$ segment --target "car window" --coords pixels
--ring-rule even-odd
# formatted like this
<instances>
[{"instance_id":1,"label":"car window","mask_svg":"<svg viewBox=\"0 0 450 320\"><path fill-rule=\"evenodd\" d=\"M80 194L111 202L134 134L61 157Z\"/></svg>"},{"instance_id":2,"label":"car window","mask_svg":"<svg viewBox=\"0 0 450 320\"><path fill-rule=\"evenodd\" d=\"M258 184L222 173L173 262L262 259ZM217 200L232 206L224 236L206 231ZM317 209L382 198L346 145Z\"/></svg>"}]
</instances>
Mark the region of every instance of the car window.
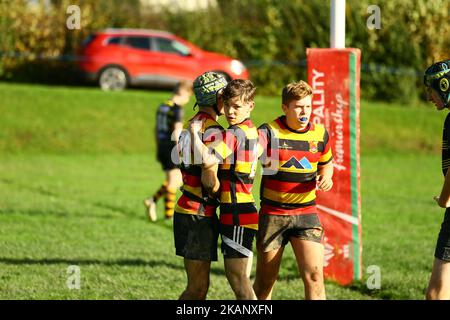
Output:
<instances>
[{"instance_id":1,"label":"car window","mask_svg":"<svg viewBox=\"0 0 450 320\"><path fill-rule=\"evenodd\" d=\"M109 38L107 41L107 44L116 44L116 45L121 43L121 41L122 37L111 37L113 38Z\"/></svg>"},{"instance_id":2,"label":"car window","mask_svg":"<svg viewBox=\"0 0 450 320\"><path fill-rule=\"evenodd\" d=\"M82 46L86 47L87 46L91 43L96 39L97 35L92 34L91 33L88 37L83 40L82 45Z\"/></svg>"},{"instance_id":3,"label":"car window","mask_svg":"<svg viewBox=\"0 0 450 320\"><path fill-rule=\"evenodd\" d=\"M165 38L155 38L156 42L156 50L159 51L169 53L173 53L185 56L187 56L190 52L189 48L183 44L175 40L173 40Z\"/></svg>"},{"instance_id":4,"label":"car window","mask_svg":"<svg viewBox=\"0 0 450 320\"><path fill-rule=\"evenodd\" d=\"M149 37L133 36L129 36L124 39L124 45L132 47L138 49L150 50L150 41Z\"/></svg>"}]
</instances>

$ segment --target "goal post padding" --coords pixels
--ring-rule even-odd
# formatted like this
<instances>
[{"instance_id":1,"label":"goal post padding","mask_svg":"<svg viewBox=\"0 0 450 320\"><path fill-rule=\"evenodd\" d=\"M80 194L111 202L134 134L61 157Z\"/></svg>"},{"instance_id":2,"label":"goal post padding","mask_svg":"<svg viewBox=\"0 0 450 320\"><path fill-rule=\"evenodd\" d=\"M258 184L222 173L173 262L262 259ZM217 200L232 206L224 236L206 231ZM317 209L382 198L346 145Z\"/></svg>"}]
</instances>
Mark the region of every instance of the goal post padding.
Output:
<instances>
[{"instance_id":1,"label":"goal post padding","mask_svg":"<svg viewBox=\"0 0 450 320\"><path fill-rule=\"evenodd\" d=\"M317 202L320 218L325 230L325 262L324 271L326 279L331 279L343 285L349 284L354 280L359 280L362 276L361 204L360 189L360 165L359 148L360 136L359 121L360 99L360 50L352 48L340 49L308 48L307 53L308 83L313 87L312 113L311 120L315 123L323 124L329 132L334 164L333 189L328 192L318 192Z\"/></svg>"}]
</instances>

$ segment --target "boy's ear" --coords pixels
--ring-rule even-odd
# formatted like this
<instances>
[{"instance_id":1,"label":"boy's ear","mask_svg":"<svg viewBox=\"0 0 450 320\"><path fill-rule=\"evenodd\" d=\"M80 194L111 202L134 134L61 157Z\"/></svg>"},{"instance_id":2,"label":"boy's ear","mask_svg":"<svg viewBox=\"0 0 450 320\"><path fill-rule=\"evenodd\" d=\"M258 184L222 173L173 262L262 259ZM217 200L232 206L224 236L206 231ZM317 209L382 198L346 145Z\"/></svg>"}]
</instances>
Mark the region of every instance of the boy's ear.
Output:
<instances>
[{"instance_id":1,"label":"boy's ear","mask_svg":"<svg viewBox=\"0 0 450 320\"><path fill-rule=\"evenodd\" d=\"M288 109L288 107L284 104L282 104L282 109L284 113L286 113Z\"/></svg>"},{"instance_id":2,"label":"boy's ear","mask_svg":"<svg viewBox=\"0 0 450 320\"><path fill-rule=\"evenodd\" d=\"M250 107L250 111L254 111L253 110L255 106L255 102L253 101L252 100Z\"/></svg>"}]
</instances>

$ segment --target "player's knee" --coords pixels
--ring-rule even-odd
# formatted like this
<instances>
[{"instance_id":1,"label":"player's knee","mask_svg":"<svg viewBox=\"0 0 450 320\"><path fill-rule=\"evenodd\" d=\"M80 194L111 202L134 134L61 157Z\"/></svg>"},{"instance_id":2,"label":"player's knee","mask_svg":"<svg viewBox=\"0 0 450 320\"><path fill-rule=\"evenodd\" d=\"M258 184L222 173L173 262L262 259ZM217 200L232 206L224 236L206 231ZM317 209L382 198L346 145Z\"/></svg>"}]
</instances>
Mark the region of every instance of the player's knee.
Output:
<instances>
[{"instance_id":1,"label":"player's knee","mask_svg":"<svg viewBox=\"0 0 450 320\"><path fill-rule=\"evenodd\" d=\"M318 269L313 269L315 270L306 271L303 276L303 280L309 284L314 285L320 284L323 283L323 273L322 271Z\"/></svg>"},{"instance_id":2,"label":"player's knee","mask_svg":"<svg viewBox=\"0 0 450 320\"><path fill-rule=\"evenodd\" d=\"M173 192L176 192L182 184L182 182L181 178L179 179L176 177L170 177L168 180L167 189Z\"/></svg>"},{"instance_id":3,"label":"player's knee","mask_svg":"<svg viewBox=\"0 0 450 320\"><path fill-rule=\"evenodd\" d=\"M177 190L183 183L182 177L181 173L177 172L171 171L168 176L168 187L170 187Z\"/></svg>"},{"instance_id":4,"label":"player's knee","mask_svg":"<svg viewBox=\"0 0 450 320\"><path fill-rule=\"evenodd\" d=\"M240 290L238 289L248 284L250 287L250 281L248 277L247 277L245 273L233 273L235 274L227 275L227 278L230 284L235 290Z\"/></svg>"},{"instance_id":5,"label":"player's knee","mask_svg":"<svg viewBox=\"0 0 450 320\"><path fill-rule=\"evenodd\" d=\"M174 190L175 193L180 187L183 183L181 179L172 179L174 180L170 180L168 185L168 189Z\"/></svg>"}]
</instances>

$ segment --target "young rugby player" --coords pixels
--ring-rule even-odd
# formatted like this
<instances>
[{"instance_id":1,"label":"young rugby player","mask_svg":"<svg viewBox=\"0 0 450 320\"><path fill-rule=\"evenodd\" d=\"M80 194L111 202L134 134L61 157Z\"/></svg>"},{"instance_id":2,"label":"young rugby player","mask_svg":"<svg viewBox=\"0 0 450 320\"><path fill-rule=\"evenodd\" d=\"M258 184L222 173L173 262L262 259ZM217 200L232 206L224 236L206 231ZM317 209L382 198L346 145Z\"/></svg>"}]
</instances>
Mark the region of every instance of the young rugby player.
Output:
<instances>
[{"instance_id":1,"label":"young rugby player","mask_svg":"<svg viewBox=\"0 0 450 320\"><path fill-rule=\"evenodd\" d=\"M434 263L430 280L426 295L426 299L450 299L450 174L448 169L450 166L450 115L449 113L444 121L442 151L442 169L445 179L440 196L433 197L440 207L446 208L444 220L441 227L436 246ZM424 81L427 91L428 99L434 103L438 111L449 108L450 106L450 60L446 60L434 64L425 70Z\"/></svg>"},{"instance_id":2,"label":"young rugby player","mask_svg":"<svg viewBox=\"0 0 450 320\"><path fill-rule=\"evenodd\" d=\"M184 264L187 276L187 286L179 299L205 300L209 287L210 261L217 261L218 221L216 214L216 209L218 205L218 201L212 198L208 194L218 190L207 190L202 183L202 177L207 176L204 171L217 172L217 164L206 168L202 167L201 159L197 162L193 155L189 140L190 134L184 131L179 142L179 148L181 152L181 169L183 176L182 196L178 200L175 210L173 226L176 251L177 255L184 257ZM225 88L227 81L222 75L212 72L207 72L197 77L194 83L194 91L199 111L189 122L200 121L202 124L201 132L204 144L208 145L215 141L221 141L223 130L217 120L224 110L220 98L220 92Z\"/></svg>"},{"instance_id":3,"label":"young rugby player","mask_svg":"<svg viewBox=\"0 0 450 320\"><path fill-rule=\"evenodd\" d=\"M166 179L156 193L151 197L144 200L145 207L148 218L152 221L157 221L156 202L163 196L165 200L165 218L171 218L174 213L175 198L177 189L181 186L182 182L180 171L171 159L171 151L176 145L180 133L183 127L183 107L189 100L192 93L192 82L182 81L174 88L173 95L169 100L161 104L157 109L156 120L155 134L157 149L157 159L161 164L166 175Z\"/></svg>"},{"instance_id":4,"label":"young rugby player","mask_svg":"<svg viewBox=\"0 0 450 320\"><path fill-rule=\"evenodd\" d=\"M255 236L258 224L258 214L252 194L252 189L258 156L258 133L250 118L250 114L254 108L254 97L256 89L250 80L237 79L230 81L222 93L225 115L230 126L225 132L223 142L215 144L212 149L215 154L211 156L197 134L199 127L193 124L191 128L196 148L202 155L204 159L204 165L208 167L217 162L216 156L220 161L218 176L213 174L214 179L204 179L204 184L214 191L220 185L218 196L220 200L220 219L219 229L222 241L221 249L224 256L225 273L237 300L247 300L256 299L249 277L253 252L253 240Z\"/></svg>"},{"instance_id":5,"label":"young rugby player","mask_svg":"<svg viewBox=\"0 0 450 320\"><path fill-rule=\"evenodd\" d=\"M257 241L258 257L254 289L258 299L271 299L273 288L277 278L285 245L290 241L296 258L299 271L304 283L306 299L326 299L323 277L324 248L322 244L323 229L318 217L315 204L316 190L327 191L332 188L333 163L328 133L324 127L310 122L311 111L312 89L306 82L300 81L286 86L282 91L282 109L285 115L259 127L259 140L264 150L261 160L264 168L260 195L261 203Z\"/></svg>"}]
</instances>

